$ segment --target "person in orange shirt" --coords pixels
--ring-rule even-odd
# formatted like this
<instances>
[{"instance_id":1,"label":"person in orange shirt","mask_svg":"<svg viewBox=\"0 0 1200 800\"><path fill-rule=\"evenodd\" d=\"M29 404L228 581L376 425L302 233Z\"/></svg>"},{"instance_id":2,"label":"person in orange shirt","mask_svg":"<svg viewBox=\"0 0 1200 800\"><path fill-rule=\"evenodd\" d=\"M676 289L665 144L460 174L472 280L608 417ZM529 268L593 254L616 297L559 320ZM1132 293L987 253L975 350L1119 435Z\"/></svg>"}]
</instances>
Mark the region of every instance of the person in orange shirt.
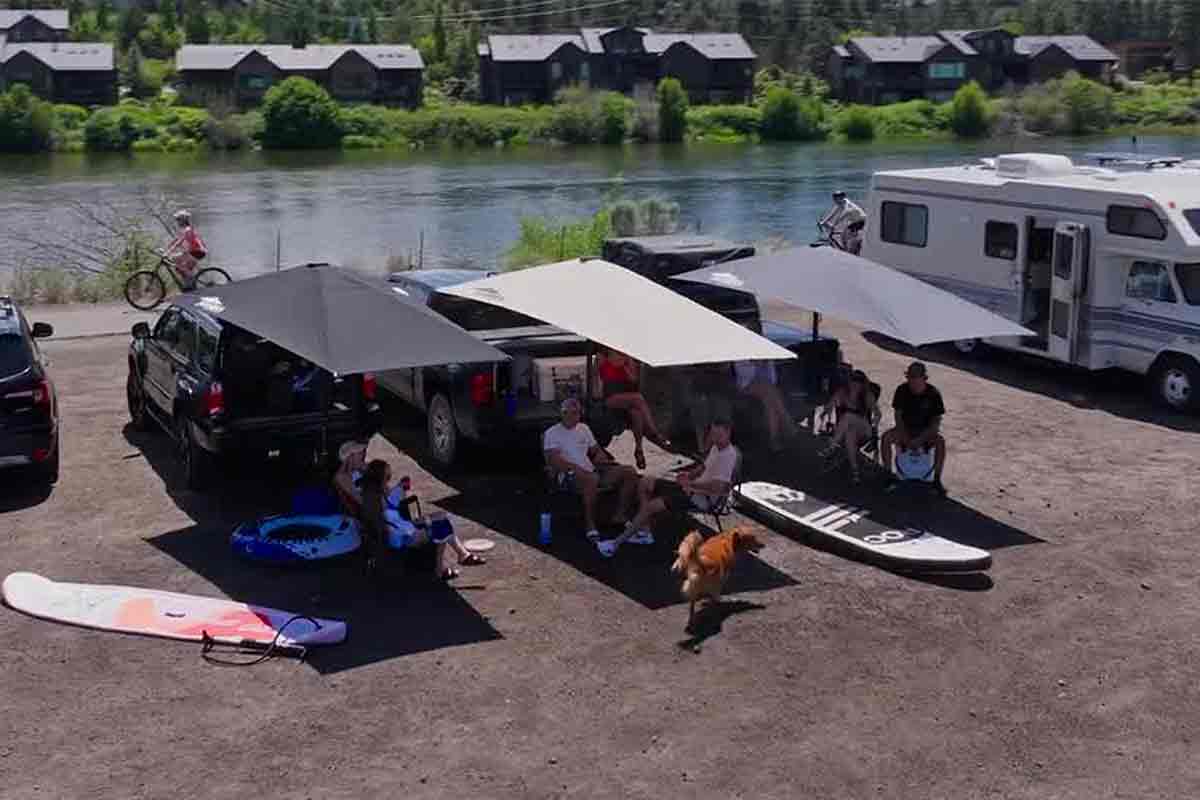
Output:
<instances>
[{"instance_id":1,"label":"person in orange shirt","mask_svg":"<svg viewBox=\"0 0 1200 800\"><path fill-rule=\"evenodd\" d=\"M171 242L163 253L163 257L172 263L183 284L185 289L191 289L198 269L198 264L207 254L206 246L193 226L190 212L181 209L172 216L179 230L176 238Z\"/></svg>"}]
</instances>

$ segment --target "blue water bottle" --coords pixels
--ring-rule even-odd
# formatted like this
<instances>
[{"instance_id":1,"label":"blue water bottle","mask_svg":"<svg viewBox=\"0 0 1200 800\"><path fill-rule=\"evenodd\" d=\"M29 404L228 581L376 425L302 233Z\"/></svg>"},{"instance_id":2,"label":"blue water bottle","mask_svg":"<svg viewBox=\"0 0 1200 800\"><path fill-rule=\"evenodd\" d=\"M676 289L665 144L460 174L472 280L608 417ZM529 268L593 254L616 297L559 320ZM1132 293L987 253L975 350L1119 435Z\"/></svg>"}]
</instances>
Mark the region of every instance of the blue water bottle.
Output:
<instances>
[{"instance_id":1,"label":"blue water bottle","mask_svg":"<svg viewBox=\"0 0 1200 800\"><path fill-rule=\"evenodd\" d=\"M540 545L547 546L551 543L552 535L552 515L548 512L542 512L540 516L540 524L538 540Z\"/></svg>"}]
</instances>

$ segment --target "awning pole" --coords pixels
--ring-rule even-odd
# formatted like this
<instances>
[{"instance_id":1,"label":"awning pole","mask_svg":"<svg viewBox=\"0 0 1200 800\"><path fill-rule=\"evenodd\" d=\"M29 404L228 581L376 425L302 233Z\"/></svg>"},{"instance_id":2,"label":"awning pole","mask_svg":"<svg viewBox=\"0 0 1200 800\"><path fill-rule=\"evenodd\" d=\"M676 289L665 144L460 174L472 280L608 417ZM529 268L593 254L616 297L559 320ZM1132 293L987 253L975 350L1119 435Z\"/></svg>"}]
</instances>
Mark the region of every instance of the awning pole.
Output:
<instances>
[{"instance_id":1,"label":"awning pole","mask_svg":"<svg viewBox=\"0 0 1200 800\"><path fill-rule=\"evenodd\" d=\"M812 314L812 338L814 342L818 341L820 320L820 313L815 311Z\"/></svg>"}]
</instances>

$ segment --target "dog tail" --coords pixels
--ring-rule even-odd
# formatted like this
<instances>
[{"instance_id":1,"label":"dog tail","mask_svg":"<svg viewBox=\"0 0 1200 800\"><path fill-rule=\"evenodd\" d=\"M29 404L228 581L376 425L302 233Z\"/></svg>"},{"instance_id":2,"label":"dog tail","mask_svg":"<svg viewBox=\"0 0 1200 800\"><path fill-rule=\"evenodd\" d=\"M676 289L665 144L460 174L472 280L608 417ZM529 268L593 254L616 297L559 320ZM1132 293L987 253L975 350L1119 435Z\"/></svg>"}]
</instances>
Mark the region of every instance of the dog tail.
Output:
<instances>
[{"instance_id":1,"label":"dog tail","mask_svg":"<svg viewBox=\"0 0 1200 800\"><path fill-rule=\"evenodd\" d=\"M682 588L684 595L689 597L693 574L700 571L699 549L703 542L702 536L697 532L693 531L686 536L680 544L677 551L677 557L671 568L673 572L687 575Z\"/></svg>"}]
</instances>

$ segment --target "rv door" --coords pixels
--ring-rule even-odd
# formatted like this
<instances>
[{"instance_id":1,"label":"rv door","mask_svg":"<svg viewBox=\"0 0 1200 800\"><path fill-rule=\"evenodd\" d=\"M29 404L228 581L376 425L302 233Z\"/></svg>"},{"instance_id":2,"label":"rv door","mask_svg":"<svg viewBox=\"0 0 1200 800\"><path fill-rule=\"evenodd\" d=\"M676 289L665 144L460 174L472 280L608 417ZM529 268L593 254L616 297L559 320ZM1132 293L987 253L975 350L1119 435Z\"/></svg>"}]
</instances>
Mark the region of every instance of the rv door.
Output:
<instances>
[{"instance_id":1,"label":"rv door","mask_svg":"<svg viewBox=\"0 0 1200 800\"><path fill-rule=\"evenodd\" d=\"M1077 357L1080 307L1086 284L1089 261L1089 235L1086 226L1071 222L1058 222L1055 227L1052 258L1050 315L1048 333L1048 354L1053 358L1074 363Z\"/></svg>"}]
</instances>

